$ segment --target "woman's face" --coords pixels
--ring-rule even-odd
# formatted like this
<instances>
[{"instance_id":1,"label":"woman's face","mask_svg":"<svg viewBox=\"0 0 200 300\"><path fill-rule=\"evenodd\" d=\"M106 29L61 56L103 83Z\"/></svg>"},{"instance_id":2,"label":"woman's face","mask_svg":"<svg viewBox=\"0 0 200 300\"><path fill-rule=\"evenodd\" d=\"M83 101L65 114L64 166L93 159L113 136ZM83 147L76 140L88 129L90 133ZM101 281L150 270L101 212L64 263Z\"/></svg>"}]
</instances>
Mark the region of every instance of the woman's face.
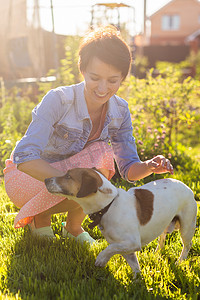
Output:
<instances>
[{"instance_id":1,"label":"woman's face","mask_svg":"<svg viewBox=\"0 0 200 300\"><path fill-rule=\"evenodd\" d=\"M121 72L114 67L105 63L96 57L92 58L87 67L85 72L82 74L84 78L85 82L85 88L84 92L86 101L88 106L92 108L94 106L98 108L108 101L118 90L120 86L122 80L122 76Z\"/></svg>"}]
</instances>

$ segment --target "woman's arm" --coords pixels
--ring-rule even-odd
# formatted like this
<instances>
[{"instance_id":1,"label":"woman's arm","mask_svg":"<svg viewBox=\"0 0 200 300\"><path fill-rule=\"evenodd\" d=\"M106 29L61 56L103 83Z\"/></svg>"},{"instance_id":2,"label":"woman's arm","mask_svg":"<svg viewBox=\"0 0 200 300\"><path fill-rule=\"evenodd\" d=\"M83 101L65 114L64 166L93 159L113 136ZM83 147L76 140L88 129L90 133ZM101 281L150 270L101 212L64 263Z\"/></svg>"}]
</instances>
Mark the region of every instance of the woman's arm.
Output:
<instances>
[{"instance_id":1,"label":"woman's arm","mask_svg":"<svg viewBox=\"0 0 200 300\"><path fill-rule=\"evenodd\" d=\"M32 120L28 127L27 131L21 140L17 143L13 153L13 162L18 165L27 161L33 161L41 158L41 155L49 142L49 140L53 134L55 129L54 125L58 122L63 115L63 113L67 111L67 100L63 105L62 99L59 92L55 90L51 90L51 91L47 93L39 104L33 109L32 114ZM66 98L68 99L68 94L66 94Z\"/></svg>"},{"instance_id":2,"label":"woman's arm","mask_svg":"<svg viewBox=\"0 0 200 300\"><path fill-rule=\"evenodd\" d=\"M41 159L36 159L34 160L28 161L18 164L18 170L19 170L27 174L40 181L44 181L47 177L48 178L56 176L63 176L64 174L64 173L53 167L47 162Z\"/></svg>"},{"instance_id":3,"label":"woman's arm","mask_svg":"<svg viewBox=\"0 0 200 300\"><path fill-rule=\"evenodd\" d=\"M157 155L157 156L149 160L142 162L137 162L131 165L128 171L128 180L132 181L141 179L148 176L153 173L157 173L158 174L170 172L172 175L173 173L173 167L168 159L161 155Z\"/></svg>"}]
</instances>

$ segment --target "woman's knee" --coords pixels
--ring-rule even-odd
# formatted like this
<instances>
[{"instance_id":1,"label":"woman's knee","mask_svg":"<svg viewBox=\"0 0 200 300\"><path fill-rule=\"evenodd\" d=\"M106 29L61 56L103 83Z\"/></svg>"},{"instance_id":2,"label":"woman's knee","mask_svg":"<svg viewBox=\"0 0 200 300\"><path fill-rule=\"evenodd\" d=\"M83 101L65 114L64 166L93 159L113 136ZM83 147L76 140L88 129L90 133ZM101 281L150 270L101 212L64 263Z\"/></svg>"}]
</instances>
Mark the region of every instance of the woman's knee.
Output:
<instances>
[{"instance_id":1,"label":"woman's knee","mask_svg":"<svg viewBox=\"0 0 200 300\"><path fill-rule=\"evenodd\" d=\"M110 171L108 169L100 168L101 169L96 169L101 173L108 179L109 177Z\"/></svg>"}]
</instances>

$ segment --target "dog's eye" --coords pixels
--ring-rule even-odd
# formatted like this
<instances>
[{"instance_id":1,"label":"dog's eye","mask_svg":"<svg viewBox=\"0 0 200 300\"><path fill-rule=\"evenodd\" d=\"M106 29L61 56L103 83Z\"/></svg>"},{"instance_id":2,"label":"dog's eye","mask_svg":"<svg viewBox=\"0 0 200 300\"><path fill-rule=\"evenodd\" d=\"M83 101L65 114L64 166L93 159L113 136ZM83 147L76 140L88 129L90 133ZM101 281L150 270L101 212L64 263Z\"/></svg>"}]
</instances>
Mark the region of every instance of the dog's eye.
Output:
<instances>
[{"instance_id":1,"label":"dog's eye","mask_svg":"<svg viewBox=\"0 0 200 300\"><path fill-rule=\"evenodd\" d=\"M66 174L65 178L68 179L70 179L72 177L68 174Z\"/></svg>"}]
</instances>

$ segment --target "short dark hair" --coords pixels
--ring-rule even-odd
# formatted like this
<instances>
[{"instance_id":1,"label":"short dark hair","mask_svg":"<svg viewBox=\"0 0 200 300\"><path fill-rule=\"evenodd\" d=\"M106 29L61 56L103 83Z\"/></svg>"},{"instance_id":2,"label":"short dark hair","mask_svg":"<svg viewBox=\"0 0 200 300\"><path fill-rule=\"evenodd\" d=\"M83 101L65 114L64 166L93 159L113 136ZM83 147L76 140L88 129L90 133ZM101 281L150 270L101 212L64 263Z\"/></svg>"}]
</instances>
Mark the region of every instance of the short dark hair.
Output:
<instances>
[{"instance_id":1,"label":"short dark hair","mask_svg":"<svg viewBox=\"0 0 200 300\"><path fill-rule=\"evenodd\" d=\"M89 33L85 35L80 45L79 50L79 68L82 73L85 71L89 63L92 58L96 57L101 60L105 63L114 66L117 70L121 71L123 79L125 79L129 71L131 63L131 53L128 45L122 38L118 30L113 26L108 26L104 27L100 27L95 30L90 31Z\"/></svg>"}]
</instances>

